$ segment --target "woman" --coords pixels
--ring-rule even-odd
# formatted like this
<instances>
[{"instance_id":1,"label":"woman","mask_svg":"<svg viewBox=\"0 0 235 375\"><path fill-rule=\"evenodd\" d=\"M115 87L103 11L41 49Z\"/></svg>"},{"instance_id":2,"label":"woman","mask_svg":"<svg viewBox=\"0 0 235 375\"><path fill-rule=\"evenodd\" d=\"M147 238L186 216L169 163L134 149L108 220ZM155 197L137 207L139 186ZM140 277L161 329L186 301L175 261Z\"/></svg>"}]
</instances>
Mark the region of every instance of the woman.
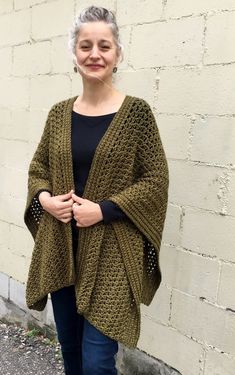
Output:
<instances>
[{"instance_id":1,"label":"woman","mask_svg":"<svg viewBox=\"0 0 235 375\"><path fill-rule=\"evenodd\" d=\"M49 112L42 137L30 165L29 171L27 204L25 212L25 222L35 239L35 243L27 281L26 301L29 308L42 311L45 307L50 292L59 341L61 346L66 374L100 375L117 374L115 366L115 356L118 350L118 341L129 347L136 347L140 332L140 303L150 304L161 281L161 273L159 265L159 253L167 206L168 186L168 167L155 119L150 107L145 100L119 92L112 83L112 75L116 72L118 63L122 58L122 47L119 40L118 29L113 13L103 8L91 6L83 11L76 19L70 34L69 45L74 56L75 70L81 74L83 85L83 94L55 104Z\"/></svg>"}]
</instances>

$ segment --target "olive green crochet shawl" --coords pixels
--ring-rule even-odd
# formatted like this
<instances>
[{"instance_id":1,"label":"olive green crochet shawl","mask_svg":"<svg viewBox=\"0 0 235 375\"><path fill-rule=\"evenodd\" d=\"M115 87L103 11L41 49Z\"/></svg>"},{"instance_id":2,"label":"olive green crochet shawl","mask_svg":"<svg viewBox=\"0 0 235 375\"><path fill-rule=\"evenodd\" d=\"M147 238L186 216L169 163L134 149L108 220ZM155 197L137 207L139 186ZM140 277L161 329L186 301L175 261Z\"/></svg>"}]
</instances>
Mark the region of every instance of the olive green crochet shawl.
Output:
<instances>
[{"instance_id":1,"label":"olive green crochet shawl","mask_svg":"<svg viewBox=\"0 0 235 375\"><path fill-rule=\"evenodd\" d=\"M41 139L29 167L28 194L24 220L35 241L26 287L26 301L28 308L41 311L45 308L49 293L70 285L75 284L77 311L81 314L103 333L129 347L136 347L140 333L140 303L150 304L161 282L161 271L159 265L159 253L167 207L168 189L168 166L154 116L149 104L143 99L127 95L98 145L91 166L83 197L96 202L107 199L117 204L127 215L127 219L118 219L107 225L102 221L89 227L80 227L77 256L75 264L73 258L71 224L62 223L42 209L37 198L38 191L42 189L51 191L53 195L64 194L75 188L73 177L71 143L71 114L76 96L55 104L49 112Z\"/></svg>"}]
</instances>

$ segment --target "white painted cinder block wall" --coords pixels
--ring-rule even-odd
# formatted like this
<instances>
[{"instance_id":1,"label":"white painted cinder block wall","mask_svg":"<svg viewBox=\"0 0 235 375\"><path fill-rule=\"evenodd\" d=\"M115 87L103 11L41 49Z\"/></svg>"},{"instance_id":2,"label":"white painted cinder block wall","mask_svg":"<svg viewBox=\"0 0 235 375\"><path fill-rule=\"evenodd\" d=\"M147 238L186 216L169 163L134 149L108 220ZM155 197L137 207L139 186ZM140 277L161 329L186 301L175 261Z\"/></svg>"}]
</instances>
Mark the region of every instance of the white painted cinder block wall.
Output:
<instances>
[{"instance_id":1,"label":"white painted cinder block wall","mask_svg":"<svg viewBox=\"0 0 235 375\"><path fill-rule=\"evenodd\" d=\"M160 258L163 277L162 283L150 307L142 307L142 329L139 344L140 349L178 369L183 375L231 375L235 373L235 130L235 0L130 0L126 2L119 0L94 1L94 3L115 10L120 28L122 41L125 47L125 61L120 65L115 84L121 91L146 99L154 110L168 159L170 172L169 205ZM84 7L93 4L89 1L63 0L0 0L0 238L0 291L17 303L16 287L25 283L33 245L32 240L23 222L27 181L27 169L42 131L48 111L54 103L81 92L81 79L74 73L67 49L67 33L75 14ZM14 288L5 292L12 284Z\"/></svg>"}]
</instances>

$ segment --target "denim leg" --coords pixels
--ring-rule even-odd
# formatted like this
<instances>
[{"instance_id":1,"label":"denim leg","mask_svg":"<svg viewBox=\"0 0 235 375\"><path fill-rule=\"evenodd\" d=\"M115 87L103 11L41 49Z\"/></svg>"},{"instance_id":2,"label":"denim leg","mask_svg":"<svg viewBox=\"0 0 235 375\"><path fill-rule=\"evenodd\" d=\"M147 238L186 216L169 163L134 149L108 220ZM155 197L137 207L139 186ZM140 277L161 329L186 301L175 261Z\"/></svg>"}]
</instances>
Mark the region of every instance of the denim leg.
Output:
<instances>
[{"instance_id":1,"label":"denim leg","mask_svg":"<svg viewBox=\"0 0 235 375\"><path fill-rule=\"evenodd\" d=\"M52 304L57 331L58 339L60 343L64 362L65 375L117 375L117 371L115 365L115 356L118 351L118 342L108 337L98 330L88 321L81 315L77 312L75 291L74 284L51 293ZM78 233L77 229L73 224L72 229L73 251L75 261L78 241Z\"/></svg>"},{"instance_id":2,"label":"denim leg","mask_svg":"<svg viewBox=\"0 0 235 375\"><path fill-rule=\"evenodd\" d=\"M72 285L51 293L52 304L57 331L58 339L61 345L61 349L63 357L64 363L65 375L82 375L82 340L84 321L84 317L77 312L74 285Z\"/></svg>"},{"instance_id":3,"label":"denim leg","mask_svg":"<svg viewBox=\"0 0 235 375\"><path fill-rule=\"evenodd\" d=\"M118 342L112 339L105 335L93 326L88 320L84 319L84 326L83 335L82 350L83 362L82 360L83 370L83 375L117 375L117 370L115 366L115 356L118 351Z\"/></svg>"}]
</instances>

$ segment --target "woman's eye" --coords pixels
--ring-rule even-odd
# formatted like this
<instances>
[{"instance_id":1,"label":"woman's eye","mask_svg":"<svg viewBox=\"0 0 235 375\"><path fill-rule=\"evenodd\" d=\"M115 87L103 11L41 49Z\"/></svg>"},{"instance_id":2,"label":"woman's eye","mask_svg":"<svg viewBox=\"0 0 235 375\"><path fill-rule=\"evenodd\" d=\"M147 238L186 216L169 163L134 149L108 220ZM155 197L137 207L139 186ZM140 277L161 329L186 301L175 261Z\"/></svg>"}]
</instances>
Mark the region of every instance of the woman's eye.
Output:
<instances>
[{"instance_id":1,"label":"woman's eye","mask_svg":"<svg viewBox=\"0 0 235 375\"><path fill-rule=\"evenodd\" d=\"M81 49L86 50L90 49L92 47L86 46L81 46ZM100 48L104 50L107 50L111 47L107 46L101 46Z\"/></svg>"}]
</instances>

